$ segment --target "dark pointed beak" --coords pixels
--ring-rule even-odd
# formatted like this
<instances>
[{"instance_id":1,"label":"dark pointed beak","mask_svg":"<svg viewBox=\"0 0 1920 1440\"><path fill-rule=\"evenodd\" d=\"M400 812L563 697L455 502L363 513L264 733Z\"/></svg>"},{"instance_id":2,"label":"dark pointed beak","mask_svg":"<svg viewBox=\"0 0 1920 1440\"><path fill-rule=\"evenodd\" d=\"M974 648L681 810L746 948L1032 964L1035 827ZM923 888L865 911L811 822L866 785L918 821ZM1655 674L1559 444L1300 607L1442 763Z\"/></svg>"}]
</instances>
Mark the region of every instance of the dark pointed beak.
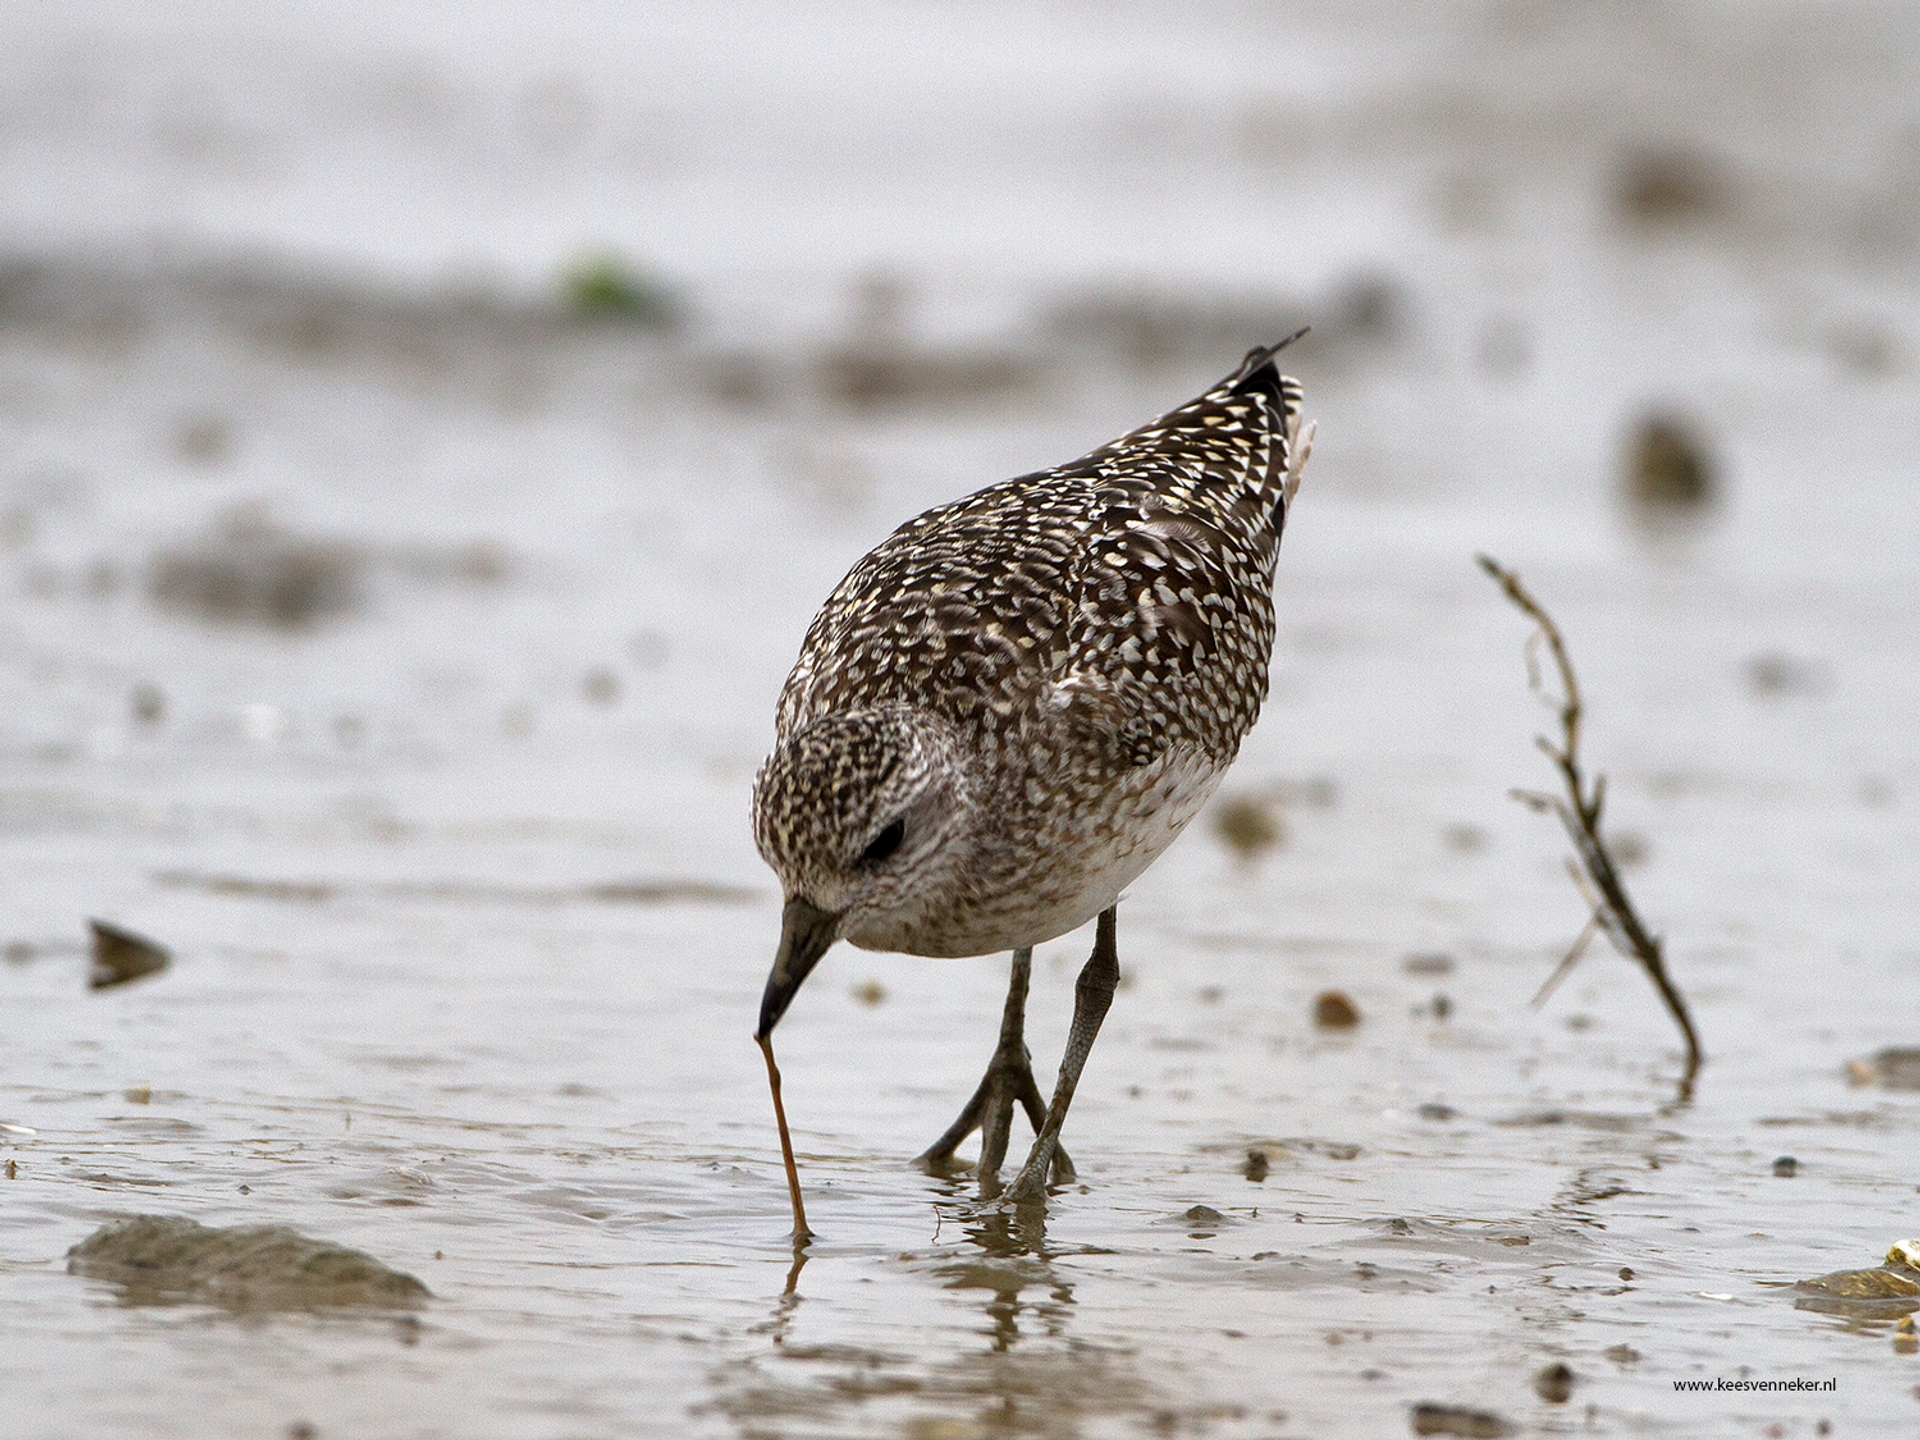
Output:
<instances>
[{"instance_id":1,"label":"dark pointed beak","mask_svg":"<svg viewBox=\"0 0 1920 1440\"><path fill-rule=\"evenodd\" d=\"M764 991L756 1040L768 1037L788 1007L801 984L836 938L839 916L820 909L803 898L796 897L786 902L778 952Z\"/></svg>"}]
</instances>

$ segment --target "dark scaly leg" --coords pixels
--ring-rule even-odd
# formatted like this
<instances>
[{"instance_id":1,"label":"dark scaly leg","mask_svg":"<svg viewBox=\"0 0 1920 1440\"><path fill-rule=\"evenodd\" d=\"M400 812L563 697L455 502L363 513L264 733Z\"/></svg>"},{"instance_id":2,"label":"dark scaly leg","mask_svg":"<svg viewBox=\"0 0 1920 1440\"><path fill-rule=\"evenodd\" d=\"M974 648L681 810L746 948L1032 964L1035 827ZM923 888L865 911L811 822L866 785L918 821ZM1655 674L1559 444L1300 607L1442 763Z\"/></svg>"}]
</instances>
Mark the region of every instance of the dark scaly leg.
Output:
<instances>
[{"instance_id":1,"label":"dark scaly leg","mask_svg":"<svg viewBox=\"0 0 1920 1440\"><path fill-rule=\"evenodd\" d=\"M1119 971L1115 941L1116 908L1109 908L1099 916L1094 950L1076 982L1075 1010L1054 1096L1025 1165L1005 1193L1013 1202L1029 1202L1044 1195L1050 1163L1057 1166L1059 1132L1095 1039L1118 984Z\"/></svg>"},{"instance_id":2,"label":"dark scaly leg","mask_svg":"<svg viewBox=\"0 0 1920 1440\"><path fill-rule=\"evenodd\" d=\"M1024 1040L1024 1013L1031 972L1031 947L1014 951L1010 981L998 1044L985 1076L957 1119L915 1162L933 1173L946 1169L956 1149L976 1128L984 1131L979 1173L983 1180L997 1176L1007 1146L1014 1103L1021 1104L1037 1134L1046 1116ZM1054 1177L1065 1183L1074 1177L1073 1168L1064 1151L1055 1150Z\"/></svg>"}]
</instances>

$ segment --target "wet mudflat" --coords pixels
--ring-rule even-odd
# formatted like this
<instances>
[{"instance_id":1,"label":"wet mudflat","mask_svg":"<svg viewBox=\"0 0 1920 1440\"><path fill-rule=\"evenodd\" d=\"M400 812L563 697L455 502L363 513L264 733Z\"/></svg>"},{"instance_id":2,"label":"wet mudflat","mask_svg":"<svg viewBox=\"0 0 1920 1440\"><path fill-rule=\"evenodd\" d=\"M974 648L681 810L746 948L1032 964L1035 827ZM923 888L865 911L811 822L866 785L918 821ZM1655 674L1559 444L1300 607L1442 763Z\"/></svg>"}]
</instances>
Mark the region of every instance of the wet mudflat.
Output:
<instances>
[{"instance_id":1,"label":"wet mudflat","mask_svg":"<svg viewBox=\"0 0 1920 1440\"><path fill-rule=\"evenodd\" d=\"M1900 1280L1797 1283L1873 1267L1919 1224L1920 649L1911 458L1920 439L1909 96L1920 38L1875 12L1817 24L1791 8L1719 45L1711 8L1633 22L1634 130L1601 105L1619 29L1492 15L1378 42L1364 13L1331 8L1277 52L1168 28L1162 103L1141 109L1121 33L1103 31L1024 118L946 159L992 202L952 233L937 182L902 187L887 157L813 144L839 126L773 86L796 120L743 153L672 139L719 82L696 67L643 118L593 65L583 13L523 63L497 27L324 71L314 37L262 29L263 87L327 73L269 117L136 36L88 61L109 78L144 54L179 83L134 141L107 83L45 121L81 182L80 243L14 223L0 289L0 998L0 1394L20 1435L980 1436L1528 1434L1904 1434L1920 1414ZM1313 323L1293 362L1322 429L1283 553L1273 696L1222 795L1121 906L1119 992L1067 1126L1080 1176L1034 1224L905 1164L953 1117L991 1051L1008 962L831 953L777 1034L814 1241L799 1268L753 1020L780 908L745 828L746 795L801 628L841 571L899 520L975 485L1072 456L1190 394L1255 340ZM1588 696L1587 765L1610 775L1609 832L1699 1026L1709 1062L1682 1099L1677 1037L1643 976L1599 946L1538 1011L1527 1004L1585 920L1554 825L1506 796L1550 784L1518 617L1472 561L1483 550L1516 568L1561 623ZM463 255L463 189L495 167L619 177L678 311L607 270L555 286L533 227L501 239L505 276L450 290L429 258ZM357 1252L426 1288L401 1310L286 1284L263 1306L68 1260L103 1228L142 1214ZM116 165L225 207L270 248L134 244L86 205ZM309 178L344 144L397 196L373 238L316 227ZM1091 931L1038 950L1028 1038L1050 1077ZM771 193L792 250L749 254L729 221L777 160L815 167L812 190ZM90 917L161 944L166 968L89 992ZM27 94L79 63L51 29L4 61ZM1832 1391L1681 1393L1676 1381L1833 1380ZM383 253L377 267L290 265L315 237ZM935 158L942 93L888 99ZM1038 237L1020 201L1061 187L1085 208ZM1779 56L1795 56L1806 104L1771 117ZM1377 51L1407 71L1387 95L1350 78ZM50 226L15 145L17 213ZM1067 161L1024 145L1021 126L1065 128ZM1585 82L1533 92L1528 77L1574 58Z\"/></svg>"}]
</instances>

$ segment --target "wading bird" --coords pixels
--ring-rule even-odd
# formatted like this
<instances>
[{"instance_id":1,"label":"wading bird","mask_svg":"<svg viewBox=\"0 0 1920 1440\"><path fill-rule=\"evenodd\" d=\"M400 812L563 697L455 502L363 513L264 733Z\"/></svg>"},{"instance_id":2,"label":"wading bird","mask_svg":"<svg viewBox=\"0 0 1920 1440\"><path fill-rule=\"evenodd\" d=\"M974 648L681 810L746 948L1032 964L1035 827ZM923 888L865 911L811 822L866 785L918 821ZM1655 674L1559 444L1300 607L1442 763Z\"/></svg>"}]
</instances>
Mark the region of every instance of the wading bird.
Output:
<instances>
[{"instance_id":1,"label":"wading bird","mask_svg":"<svg viewBox=\"0 0 1920 1440\"><path fill-rule=\"evenodd\" d=\"M763 1047L804 980L833 942L939 958L1015 952L999 1043L979 1088L953 1124L919 1159L939 1169L974 1128L982 1129L981 1185L997 1177L1017 1102L1037 1131L1032 1149L1007 1196L1030 1201L1073 1174L1058 1133L1118 979L1114 916L1121 891L1167 848L1216 787L1259 714L1275 630L1271 591L1281 533L1313 440L1298 385L1275 365L1283 343L1251 352L1235 372L1194 400L1073 462L991 486L908 521L854 566L814 618L777 706L775 747L756 776L751 810L757 846L784 886L783 928L758 1019ZM1022 1032L1033 947L1098 917L1095 946L1077 982L1073 1019L1055 1092L1044 1111Z\"/></svg>"}]
</instances>

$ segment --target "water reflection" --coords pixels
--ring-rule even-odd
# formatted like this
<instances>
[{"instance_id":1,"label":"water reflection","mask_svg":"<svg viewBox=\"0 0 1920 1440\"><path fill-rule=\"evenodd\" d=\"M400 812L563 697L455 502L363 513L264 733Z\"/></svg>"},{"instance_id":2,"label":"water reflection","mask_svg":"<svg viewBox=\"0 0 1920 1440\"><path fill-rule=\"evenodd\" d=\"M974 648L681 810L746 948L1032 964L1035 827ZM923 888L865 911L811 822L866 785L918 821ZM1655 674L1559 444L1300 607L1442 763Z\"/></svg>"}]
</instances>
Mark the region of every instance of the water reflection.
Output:
<instances>
[{"instance_id":1,"label":"water reflection","mask_svg":"<svg viewBox=\"0 0 1920 1440\"><path fill-rule=\"evenodd\" d=\"M797 1313L804 1300L798 1289L799 1278L808 1260L809 1242L799 1242L794 1245L792 1263L788 1271L784 1285L768 1320L749 1328L749 1334L768 1336L770 1345L783 1346L791 1330Z\"/></svg>"},{"instance_id":2,"label":"water reflection","mask_svg":"<svg viewBox=\"0 0 1920 1440\"><path fill-rule=\"evenodd\" d=\"M1065 1335L1067 1309L1072 1303L1072 1286L1055 1271L1046 1235L1044 1211L1037 1205L1002 1209L991 1202L976 1204L958 1198L935 1204L943 1219L951 1214L979 1255L965 1254L932 1269L950 1291L985 1290L992 1296L983 1306L991 1327L993 1351L1005 1353L1022 1338L1021 1320L1023 1313L1040 1334L1056 1340ZM1021 1299L1027 1291L1044 1291L1046 1299Z\"/></svg>"},{"instance_id":3,"label":"water reflection","mask_svg":"<svg viewBox=\"0 0 1920 1440\"><path fill-rule=\"evenodd\" d=\"M1057 1266L1041 1206L1003 1207L967 1194L970 1177L955 1175L941 1180L933 1200L937 1225L930 1249L897 1256L912 1287L929 1277L938 1290L977 1304L986 1324L961 1326L985 1338L985 1345L928 1344L924 1332L891 1330L885 1343L872 1345L838 1327L831 1343L812 1343L798 1333L807 1296L801 1282L811 1257L809 1245L796 1245L791 1266L765 1320L750 1329L756 1349L717 1373L711 1410L724 1414L748 1434L772 1427L808 1433L865 1433L870 1427L915 1436L1075 1435L1090 1418L1152 1408L1153 1392L1132 1374L1132 1352L1070 1336L1075 1287ZM818 1277L823 1288L846 1277L832 1270Z\"/></svg>"}]
</instances>

